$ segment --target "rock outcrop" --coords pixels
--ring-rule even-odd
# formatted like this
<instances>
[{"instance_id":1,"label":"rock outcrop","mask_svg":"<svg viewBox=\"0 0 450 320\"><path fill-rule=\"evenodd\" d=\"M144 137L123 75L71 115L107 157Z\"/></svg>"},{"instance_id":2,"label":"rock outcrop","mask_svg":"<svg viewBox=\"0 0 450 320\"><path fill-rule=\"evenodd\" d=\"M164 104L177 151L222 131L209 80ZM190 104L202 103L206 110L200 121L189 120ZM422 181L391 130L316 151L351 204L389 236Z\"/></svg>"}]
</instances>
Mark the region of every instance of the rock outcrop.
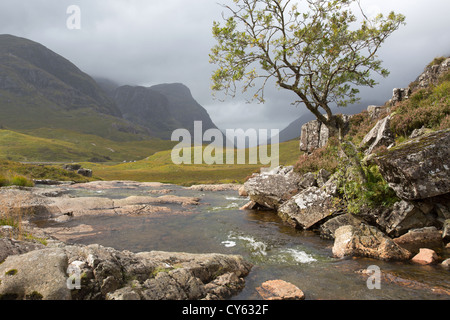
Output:
<instances>
[{"instance_id":1,"label":"rock outcrop","mask_svg":"<svg viewBox=\"0 0 450 320\"><path fill-rule=\"evenodd\" d=\"M399 102L409 99L409 97L411 94L411 90L408 86L408 88L394 88L393 91L393 96L389 103L392 106Z\"/></svg>"},{"instance_id":2,"label":"rock outcrop","mask_svg":"<svg viewBox=\"0 0 450 320\"><path fill-rule=\"evenodd\" d=\"M303 125L301 129L300 146L300 151L311 153L315 150L326 146L330 138L337 133L330 132L329 128L321 122L317 120L313 120ZM350 119L353 117L350 115L336 115L341 118L339 120L335 119L334 121L339 121L343 124L341 125L343 135L347 134L349 127Z\"/></svg>"},{"instance_id":3,"label":"rock outcrop","mask_svg":"<svg viewBox=\"0 0 450 320\"><path fill-rule=\"evenodd\" d=\"M309 122L302 126L301 132L300 145L300 150L309 153L313 152L316 149L324 147L327 143L330 136L329 133L329 129L318 120L314 120Z\"/></svg>"},{"instance_id":4,"label":"rock outcrop","mask_svg":"<svg viewBox=\"0 0 450 320\"><path fill-rule=\"evenodd\" d=\"M383 177L400 198L407 200L417 200L429 198L450 193L450 179L448 179L450 170L450 129L424 135L402 144L394 148L374 159L378 166Z\"/></svg>"},{"instance_id":5,"label":"rock outcrop","mask_svg":"<svg viewBox=\"0 0 450 320\"><path fill-rule=\"evenodd\" d=\"M81 197L75 198L64 195L64 192L58 192L58 189L42 192L38 189L2 189L0 192L0 204L12 212L19 213L26 219L31 217L35 219L44 219L49 218L56 219L75 218L84 216L107 215L145 215L149 216L162 213L165 214L169 213L176 214L182 212L184 208L191 206L195 206L199 204L201 198L193 197L181 197L173 195L153 196L132 196L122 199L114 199L103 197ZM169 209L166 205L177 205L181 208L178 210Z\"/></svg>"},{"instance_id":6,"label":"rock outcrop","mask_svg":"<svg viewBox=\"0 0 450 320\"><path fill-rule=\"evenodd\" d=\"M98 245L82 246L72 246L57 242L49 244L46 248L32 251L25 254L9 256L0 266L0 299L85 300L178 300L221 299L228 298L242 290L245 282L244 277L251 271L252 265L239 256L231 256L216 254L198 254L155 252L134 253L107 248Z\"/></svg>"},{"instance_id":7,"label":"rock outcrop","mask_svg":"<svg viewBox=\"0 0 450 320\"><path fill-rule=\"evenodd\" d=\"M444 74L450 70L450 58L446 58L440 63L428 66L423 73L419 76L417 80L416 80L418 88L426 88L430 86L431 85L436 84L439 78Z\"/></svg>"},{"instance_id":8,"label":"rock outcrop","mask_svg":"<svg viewBox=\"0 0 450 320\"><path fill-rule=\"evenodd\" d=\"M391 118L389 116L379 121L378 121L374 128L364 137L360 145L361 148L367 148L365 152L367 155L372 153L376 148L383 146L388 147L395 143L394 136L390 128L390 122Z\"/></svg>"}]
</instances>

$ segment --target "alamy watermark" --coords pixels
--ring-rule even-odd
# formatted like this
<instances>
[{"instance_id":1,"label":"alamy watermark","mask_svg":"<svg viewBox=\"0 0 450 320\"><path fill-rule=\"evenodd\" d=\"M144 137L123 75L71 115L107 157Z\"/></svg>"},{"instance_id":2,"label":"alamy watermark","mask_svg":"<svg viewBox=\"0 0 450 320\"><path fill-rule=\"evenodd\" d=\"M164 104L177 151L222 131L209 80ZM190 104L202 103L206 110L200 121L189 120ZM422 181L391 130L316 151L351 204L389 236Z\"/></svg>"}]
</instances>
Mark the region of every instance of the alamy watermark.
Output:
<instances>
[{"instance_id":1,"label":"alamy watermark","mask_svg":"<svg viewBox=\"0 0 450 320\"><path fill-rule=\"evenodd\" d=\"M367 268L365 272L370 276L367 280L367 288L370 290L380 290L381 288L381 268L375 265L372 265Z\"/></svg>"},{"instance_id":2,"label":"alamy watermark","mask_svg":"<svg viewBox=\"0 0 450 320\"><path fill-rule=\"evenodd\" d=\"M212 165L216 164L220 165L225 164L229 165L236 164L240 165L249 164L255 164L268 165L272 168L279 167L279 129L274 129L270 130L270 136L268 129L249 129L245 131L242 129L227 129L224 133L218 129L209 129L203 132L203 123L197 120L194 124L194 137L188 129L178 129L173 132L171 140L181 142L173 148L171 155L172 162L177 165L184 164L203 164ZM204 147L205 142L210 144Z\"/></svg>"},{"instance_id":3,"label":"alamy watermark","mask_svg":"<svg viewBox=\"0 0 450 320\"><path fill-rule=\"evenodd\" d=\"M81 289L81 265L85 263L81 262L77 262L77 261L70 264L67 270L68 277L66 281L67 288L70 290Z\"/></svg>"},{"instance_id":4,"label":"alamy watermark","mask_svg":"<svg viewBox=\"0 0 450 320\"><path fill-rule=\"evenodd\" d=\"M67 8L66 12L68 16L69 15L66 21L66 25L69 30L80 30L81 28L81 10L79 6L75 5L71 5Z\"/></svg>"}]
</instances>

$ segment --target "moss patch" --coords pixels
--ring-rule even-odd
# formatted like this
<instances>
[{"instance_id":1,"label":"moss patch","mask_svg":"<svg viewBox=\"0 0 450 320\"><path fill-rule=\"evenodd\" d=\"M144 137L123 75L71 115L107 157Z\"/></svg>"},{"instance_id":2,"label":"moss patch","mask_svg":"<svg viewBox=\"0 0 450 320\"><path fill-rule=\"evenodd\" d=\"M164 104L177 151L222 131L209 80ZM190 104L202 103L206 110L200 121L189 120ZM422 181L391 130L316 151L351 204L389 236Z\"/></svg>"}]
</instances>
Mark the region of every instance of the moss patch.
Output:
<instances>
[{"instance_id":1,"label":"moss patch","mask_svg":"<svg viewBox=\"0 0 450 320\"><path fill-rule=\"evenodd\" d=\"M6 272L5 271L5 275L9 276L13 276L17 274L18 273L17 269L12 269L10 270Z\"/></svg>"}]
</instances>

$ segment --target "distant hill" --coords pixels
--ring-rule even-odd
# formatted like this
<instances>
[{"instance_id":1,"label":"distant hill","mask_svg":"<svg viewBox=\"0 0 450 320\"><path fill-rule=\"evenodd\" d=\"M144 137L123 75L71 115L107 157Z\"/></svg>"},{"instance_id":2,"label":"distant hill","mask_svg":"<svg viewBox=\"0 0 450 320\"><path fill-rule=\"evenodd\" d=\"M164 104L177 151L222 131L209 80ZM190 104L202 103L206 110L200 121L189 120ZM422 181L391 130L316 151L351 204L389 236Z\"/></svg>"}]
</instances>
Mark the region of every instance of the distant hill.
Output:
<instances>
[{"instance_id":1,"label":"distant hill","mask_svg":"<svg viewBox=\"0 0 450 320\"><path fill-rule=\"evenodd\" d=\"M99 136L116 140L141 140L149 136L147 130L134 125L122 119L122 114L115 103L90 76L83 72L71 62L40 44L26 39L8 35L0 35L0 125L11 130L29 130L43 128L61 128Z\"/></svg>"},{"instance_id":2,"label":"distant hill","mask_svg":"<svg viewBox=\"0 0 450 320\"><path fill-rule=\"evenodd\" d=\"M40 44L30 40L10 35L0 35L0 128L11 130L38 136L46 129L60 129L71 131L70 136L77 132L84 135L93 135L116 141L136 141L157 138L168 140L175 129L185 128L192 132L194 121L203 121L204 130L216 127L205 109L194 100L189 89L184 84L162 84L150 88L126 86L121 87L113 81L102 78L93 79L68 60Z\"/></svg>"},{"instance_id":3,"label":"distant hill","mask_svg":"<svg viewBox=\"0 0 450 320\"><path fill-rule=\"evenodd\" d=\"M113 96L115 101L126 120L149 129L152 135L164 139L170 139L173 131L180 128L188 129L193 135L194 121L202 121L203 127L203 131L214 128L217 128L206 111L193 97L188 87L179 83L163 84L150 87L141 87L123 86L116 89Z\"/></svg>"}]
</instances>

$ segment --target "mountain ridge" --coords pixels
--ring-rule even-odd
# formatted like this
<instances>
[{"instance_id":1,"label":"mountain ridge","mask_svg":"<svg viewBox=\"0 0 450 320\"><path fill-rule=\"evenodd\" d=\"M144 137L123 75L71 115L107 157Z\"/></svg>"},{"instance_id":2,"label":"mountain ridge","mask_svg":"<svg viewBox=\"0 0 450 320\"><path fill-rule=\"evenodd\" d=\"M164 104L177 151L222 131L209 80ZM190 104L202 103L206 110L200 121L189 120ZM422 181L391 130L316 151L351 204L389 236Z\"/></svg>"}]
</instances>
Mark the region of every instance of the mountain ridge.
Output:
<instances>
[{"instance_id":1,"label":"mountain ridge","mask_svg":"<svg viewBox=\"0 0 450 320\"><path fill-rule=\"evenodd\" d=\"M101 137L117 141L136 141L156 138L170 140L172 131L179 128L193 129L194 121L198 120L204 122L205 129L216 128L206 110L193 98L189 88L180 83L170 84L161 84L148 88L136 86L120 86L113 81L103 78L94 78L80 70L76 65L39 43L12 35L2 34L0 38L0 127L28 134L33 134L43 128L63 129Z\"/></svg>"}]
</instances>

